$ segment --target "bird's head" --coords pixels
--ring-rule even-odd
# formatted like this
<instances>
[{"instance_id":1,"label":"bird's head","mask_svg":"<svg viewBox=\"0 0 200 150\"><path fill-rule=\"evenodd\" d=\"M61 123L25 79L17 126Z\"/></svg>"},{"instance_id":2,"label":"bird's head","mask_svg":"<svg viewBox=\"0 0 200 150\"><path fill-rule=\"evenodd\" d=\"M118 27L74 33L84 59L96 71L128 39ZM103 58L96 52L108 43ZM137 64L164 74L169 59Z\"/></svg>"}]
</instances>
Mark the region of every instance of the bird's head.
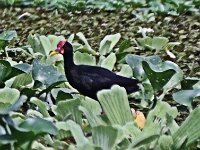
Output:
<instances>
[{"instance_id":1,"label":"bird's head","mask_svg":"<svg viewBox=\"0 0 200 150\"><path fill-rule=\"evenodd\" d=\"M64 52L64 46L67 41L60 41L57 45L57 46L56 50L54 50L50 51L49 55L52 56L56 54L62 54L63 56Z\"/></svg>"}]
</instances>

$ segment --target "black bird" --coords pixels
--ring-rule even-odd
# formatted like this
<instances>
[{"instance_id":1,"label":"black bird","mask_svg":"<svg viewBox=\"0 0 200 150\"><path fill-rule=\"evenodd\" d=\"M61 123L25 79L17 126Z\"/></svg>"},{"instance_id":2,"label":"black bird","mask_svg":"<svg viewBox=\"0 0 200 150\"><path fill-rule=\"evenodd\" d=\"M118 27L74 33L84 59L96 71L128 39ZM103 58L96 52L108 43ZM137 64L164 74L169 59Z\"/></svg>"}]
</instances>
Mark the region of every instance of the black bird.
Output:
<instances>
[{"instance_id":1,"label":"black bird","mask_svg":"<svg viewBox=\"0 0 200 150\"><path fill-rule=\"evenodd\" d=\"M97 100L97 92L103 89L107 89L111 88L112 85L116 84L125 88L128 94L139 90L138 84L138 81L134 79L129 78L120 76L107 69L101 67L85 65L76 65L73 60L73 48L71 44L69 42L65 41L60 41L57 46L56 50L50 52L50 56L54 55L59 53L63 55L64 59L64 63L65 73L68 80L68 81L73 88L77 89L80 93L93 99Z\"/></svg>"}]
</instances>

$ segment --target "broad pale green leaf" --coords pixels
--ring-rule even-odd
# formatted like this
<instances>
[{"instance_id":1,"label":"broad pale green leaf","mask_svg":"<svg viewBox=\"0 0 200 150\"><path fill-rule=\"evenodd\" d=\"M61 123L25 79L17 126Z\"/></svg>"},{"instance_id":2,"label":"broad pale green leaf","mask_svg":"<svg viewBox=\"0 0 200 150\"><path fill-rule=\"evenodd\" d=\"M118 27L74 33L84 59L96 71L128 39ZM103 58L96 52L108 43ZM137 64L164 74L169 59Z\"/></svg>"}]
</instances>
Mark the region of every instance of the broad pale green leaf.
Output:
<instances>
[{"instance_id":1,"label":"broad pale green leaf","mask_svg":"<svg viewBox=\"0 0 200 150\"><path fill-rule=\"evenodd\" d=\"M46 54L45 53L41 44L41 43L39 39L39 35L31 35L31 33L28 37L28 44L32 46L30 47L34 50L31 52L33 54L38 52L42 54Z\"/></svg>"},{"instance_id":2,"label":"broad pale green leaf","mask_svg":"<svg viewBox=\"0 0 200 150\"><path fill-rule=\"evenodd\" d=\"M36 117L43 118L43 116L39 111L31 109L28 109L26 113L26 116L29 117Z\"/></svg>"},{"instance_id":3,"label":"broad pale green leaf","mask_svg":"<svg viewBox=\"0 0 200 150\"><path fill-rule=\"evenodd\" d=\"M100 54L103 56L104 54L105 56L107 52L105 51L108 51L110 48L112 42L110 41L106 41L103 46L99 49Z\"/></svg>"},{"instance_id":4,"label":"broad pale green leaf","mask_svg":"<svg viewBox=\"0 0 200 150\"><path fill-rule=\"evenodd\" d=\"M117 74L119 75L127 77L132 77L133 76L133 72L130 66L126 64L122 65L122 67L119 73Z\"/></svg>"},{"instance_id":5,"label":"broad pale green leaf","mask_svg":"<svg viewBox=\"0 0 200 150\"><path fill-rule=\"evenodd\" d=\"M79 146L78 145L77 150L95 150L99 148L93 147L95 146L91 143L92 144L89 143L90 144L86 144L82 146Z\"/></svg>"},{"instance_id":6,"label":"broad pale green leaf","mask_svg":"<svg viewBox=\"0 0 200 150\"><path fill-rule=\"evenodd\" d=\"M21 95L17 101L8 108L6 112L3 113L6 114L7 114L11 111L16 111L17 110L27 101L28 97L24 95Z\"/></svg>"},{"instance_id":7,"label":"broad pale green leaf","mask_svg":"<svg viewBox=\"0 0 200 150\"><path fill-rule=\"evenodd\" d=\"M41 118L28 118L18 126L21 127L19 128L26 129L28 131L32 131L33 133L37 135L37 134L46 133L56 135L57 131L57 130L54 124L51 122Z\"/></svg>"},{"instance_id":8,"label":"broad pale green leaf","mask_svg":"<svg viewBox=\"0 0 200 150\"><path fill-rule=\"evenodd\" d=\"M143 134L138 137L133 139L133 144L130 145L130 147L135 148L142 146L144 146L151 143L152 142L159 138L159 134Z\"/></svg>"},{"instance_id":9,"label":"broad pale green leaf","mask_svg":"<svg viewBox=\"0 0 200 150\"><path fill-rule=\"evenodd\" d=\"M115 53L112 53L104 59L101 64L101 67L106 68L110 70L112 70L113 69L116 62L116 57Z\"/></svg>"},{"instance_id":10,"label":"broad pale green leaf","mask_svg":"<svg viewBox=\"0 0 200 150\"><path fill-rule=\"evenodd\" d=\"M68 37L67 41L71 43L73 42L75 35L76 34L72 34Z\"/></svg>"},{"instance_id":11,"label":"broad pale green leaf","mask_svg":"<svg viewBox=\"0 0 200 150\"><path fill-rule=\"evenodd\" d=\"M34 35L29 35L28 38L28 42L31 46L33 50L33 53L37 53L38 52L46 56L48 56L50 51L55 49L57 48L57 44L60 40L64 40L66 39L62 36L49 35L47 36L42 35L40 36L36 35L32 36Z\"/></svg>"},{"instance_id":12,"label":"broad pale green leaf","mask_svg":"<svg viewBox=\"0 0 200 150\"><path fill-rule=\"evenodd\" d=\"M110 150L114 148L117 144L117 140L118 130L114 128L111 126L96 126L98 127L93 127L92 130L92 138L95 145L95 146L99 147L104 150Z\"/></svg>"},{"instance_id":13,"label":"broad pale green leaf","mask_svg":"<svg viewBox=\"0 0 200 150\"><path fill-rule=\"evenodd\" d=\"M42 117L49 117L50 116L48 112L49 108L48 104L35 97L32 97L30 100L30 102L34 104L38 107L38 111L44 116Z\"/></svg>"},{"instance_id":14,"label":"broad pale green leaf","mask_svg":"<svg viewBox=\"0 0 200 150\"><path fill-rule=\"evenodd\" d=\"M91 47L88 42L86 38L85 37L82 32L79 32L75 35L79 37L79 39L83 41L85 45L86 46L84 46L87 52L91 54L94 54L95 56L96 53Z\"/></svg>"},{"instance_id":15,"label":"broad pale green leaf","mask_svg":"<svg viewBox=\"0 0 200 150\"><path fill-rule=\"evenodd\" d=\"M114 47L117 43L121 37L121 34L119 33L111 35L109 35L105 36L103 40L100 42L100 46L99 51L101 55L104 55L111 52L112 51ZM107 46L104 45L106 44Z\"/></svg>"},{"instance_id":16,"label":"broad pale green leaf","mask_svg":"<svg viewBox=\"0 0 200 150\"><path fill-rule=\"evenodd\" d=\"M158 141L158 145L157 145L156 149L165 150L172 150L173 148L172 149L173 143L173 141L172 136L166 135L161 135Z\"/></svg>"},{"instance_id":17,"label":"broad pale green leaf","mask_svg":"<svg viewBox=\"0 0 200 150\"><path fill-rule=\"evenodd\" d=\"M91 50L92 49L87 40L83 34L82 32L79 32L75 35L77 36L81 39L89 50Z\"/></svg>"},{"instance_id":18,"label":"broad pale green leaf","mask_svg":"<svg viewBox=\"0 0 200 150\"><path fill-rule=\"evenodd\" d=\"M92 111L92 113L96 115L100 115L102 112L102 108L99 103L99 102L88 97L85 97L84 100L81 100L81 105L86 108Z\"/></svg>"},{"instance_id":19,"label":"broad pale green leaf","mask_svg":"<svg viewBox=\"0 0 200 150\"><path fill-rule=\"evenodd\" d=\"M150 37L145 37L143 38L137 38L138 41L140 45L144 47L148 47L152 49L151 47L152 43L152 38Z\"/></svg>"},{"instance_id":20,"label":"broad pale green leaf","mask_svg":"<svg viewBox=\"0 0 200 150\"><path fill-rule=\"evenodd\" d=\"M51 43L49 39L47 39L49 38L43 35L42 35L38 37L40 38L39 39L41 43L41 45L43 49L43 51L41 51L41 53L47 56L48 56L49 52L54 49L51 49Z\"/></svg>"},{"instance_id":21,"label":"broad pale green leaf","mask_svg":"<svg viewBox=\"0 0 200 150\"><path fill-rule=\"evenodd\" d=\"M66 122L68 123L67 124L71 133L73 136L76 142L77 146L83 146L88 144L89 143L88 139L84 136L83 132L80 126L71 120L70 120Z\"/></svg>"},{"instance_id":22,"label":"broad pale green leaf","mask_svg":"<svg viewBox=\"0 0 200 150\"><path fill-rule=\"evenodd\" d=\"M21 63L23 64L17 64L12 67L22 71L26 73L28 73L32 70L32 66L31 65L26 63Z\"/></svg>"},{"instance_id":23,"label":"broad pale green leaf","mask_svg":"<svg viewBox=\"0 0 200 150\"><path fill-rule=\"evenodd\" d=\"M153 37L152 42L152 47L157 50L161 50L166 47L166 46L169 41L169 39L164 37Z\"/></svg>"},{"instance_id":24,"label":"broad pale green leaf","mask_svg":"<svg viewBox=\"0 0 200 150\"><path fill-rule=\"evenodd\" d=\"M78 109L78 108L80 105L80 99L69 99L71 100L60 101L58 102L57 107L55 110L57 114L57 117L62 120L66 120L70 118L76 122L80 124L82 123L81 114L81 113Z\"/></svg>"},{"instance_id":25,"label":"broad pale green leaf","mask_svg":"<svg viewBox=\"0 0 200 150\"><path fill-rule=\"evenodd\" d=\"M145 37L143 38L139 38L137 39L141 46L151 49L151 50L154 49L158 52L160 50L164 49L167 45L167 44L169 41L169 39L165 37L152 37L154 38L149 37Z\"/></svg>"},{"instance_id":26,"label":"broad pale green leaf","mask_svg":"<svg viewBox=\"0 0 200 150\"><path fill-rule=\"evenodd\" d=\"M19 99L20 93L17 89L9 88L3 88L5 89L0 89L0 113L4 113L5 112Z\"/></svg>"},{"instance_id":27,"label":"broad pale green leaf","mask_svg":"<svg viewBox=\"0 0 200 150\"><path fill-rule=\"evenodd\" d=\"M12 88L20 89L22 86L25 86L31 83L32 83L32 78L30 73L24 73L22 74L21 74L17 76L16 77L14 80L13 85L12 83Z\"/></svg>"},{"instance_id":28,"label":"broad pale green leaf","mask_svg":"<svg viewBox=\"0 0 200 150\"><path fill-rule=\"evenodd\" d=\"M56 127L58 130L57 135L56 133L56 137L58 140L62 140L63 139L71 136L71 134L69 130L69 128L67 122L62 121L59 121L55 122Z\"/></svg>"},{"instance_id":29,"label":"broad pale green leaf","mask_svg":"<svg viewBox=\"0 0 200 150\"><path fill-rule=\"evenodd\" d=\"M62 82L66 81L66 79L65 75L58 72L52 65L48 65L39 63L39 61L35 60L33 63L33 65L32 76L35 81L38 81L42 83L42 84L47 86L48 87L52 85L57 83L60 84Z\"/></svg>"},{"instance_id":30,"label":"broad pale green leaf","mask_svg":"<svg viewBox=\"0 0 200 150\"><path fill-rule=\"evenodd\" d=\"M44 51L42 53L46 55L47 56L48 56L50 51L56 49L57 47L58 42L62 40L64 40L66 39L62 36L48 35L47 37L43 35L42 35L40 36L39 37L40 41Z\"/></svg>"},{"instance_id":31,"label":"broad pale green leaf","mask_svg":"<svg viewBox=\"0 0 200 150\"><path fill-rule=\"evenodd\" d=\"M0 34L0 40L10 41L11 40L16 37L17 37L17 32L15 31L10 30L12 31L5 31Z\"/></svg>"},{"instance_id":32,"label":"broad pale green leaf","mask_svg":"<svg viewBox=\"0 0 200 150\"><path fill-rule=\"evenodd\" d=\"M124 125L128 122L134 121L132 119L131 111L130 113L130 108L126 91L124 88L117 85L115 85L109 90L102 90L97 93L98 100L100 101L101 106L102 106L104 111L108 118L112 125L113 124L117 124Z\"/></svg>"},{"instance_id":33,"label":"broad pale green leaf","mask_svg":"<svg viewBox=\"0 0 200 150\"><path fill-rule=\"evenodd\" d=\"M175 148L179 148L178 146L181 141L181 139L185 139L186 136L187 138L187 145L189 149L190 144L191 144L197 140L200 136L200 125L199 127L200 122L199 118L200 114L200 109L199 107L197 108L191 112L191 113L188 118L184 121L180 127L173 135L174 144Z\"/></svg>"},{"instance_id":34,"label":"broad pale green leaf","mask_svg":"<svg viewBox=\"0 0 200 150\"><path fill-rule=\"evenodd\" d=\"M98 116L92 112L92 110L86 108L81 106L79 106L79 110L83 112L83 113L86 117L91 127L95 127L101 125L106 125L106 123Z\"/></svg>"},{"instance_id":35,"label":"broad pale green leaf","mask_svg":"<svg viewBox=\"0 0 200 150\"><path fill-rule=\"evenodd\" d=\"M200 89L194 89L192 90L182 90L177 92L173 94L173 99L177 102L184 105L191 107L192 102L194 99L196 97L200 95Z\"/></svg>"},{"instance_id":36,"label":"broad pale green leaf","mask_svg":"<svg viewBox=\"0 0 200 150\"><path fill-rule=\"evenodd\" d=\"M74 53L74 60L75 64L80 65L90 65L95 66L96 64L96 58L93 56L87 53L82 53L78 51Z\"/></svg>"},{"instance_id":37,"label":"broad pale green leaf","mask_svg":"<svg viewBox=\"0 0 200 150\"><path fill-rule=\"evenodd\" d=\"M49 49L50 51L56 49L57 47L57 43L58 45L59 41L65 41L65 40L64 36L57 36L53 35L49 35L47 36L51 44L51 47Z\"/></svg>"},{"instance_id":38,"label":"broad pale green leaf","mask_svg":"<svg viewBox=\"0 0 200 150\"><path fill-rule=\"evenodd\" d=\"M158 100L157 104L154 109L150 111L147 117L144 129L143 130L149 133L155 134L159 134L162 125L166 125L167 123L167 115L171 116L173 119L178 116L178 111L176 107L171 107L167 102L159 101ZM172 121L171 125L170 126L170 131L173 133L178 127L178 125L174 122L176 121Z\"/></svg>"}]
</instances>

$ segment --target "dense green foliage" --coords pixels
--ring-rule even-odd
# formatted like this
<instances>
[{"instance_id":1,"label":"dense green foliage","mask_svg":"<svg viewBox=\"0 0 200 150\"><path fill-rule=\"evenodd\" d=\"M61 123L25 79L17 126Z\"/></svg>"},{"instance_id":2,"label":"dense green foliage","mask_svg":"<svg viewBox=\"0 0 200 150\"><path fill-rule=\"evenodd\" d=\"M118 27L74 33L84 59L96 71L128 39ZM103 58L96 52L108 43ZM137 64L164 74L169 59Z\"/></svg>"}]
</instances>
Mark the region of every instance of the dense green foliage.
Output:
<instances>
[{"instance_id":1,"label":"dense green foliage","mask_svg":"<svg viewBox=\"0 0 200 150\"><path fill-rule=\"evenodd\" d=\"M200 115L200 108L194 104L198 99L200 91L200 77L191 77L178 65L170 60L174 60L176 57L176 48L186 43L184 35L179 36L179 41L174 41L163 34L148 36L154 30L140 27L138 33L143 36L139 38L124 39L120 33L107 35L98 43L94 43L98 46L93 47L83 33L79 32L66 37L63 36L32 34L26 37L24 45L18 46L11 44L16 40L18 35L16 31L5 31L0 34L0 57L4 59L0 59L0 149L82 149L92 150L95 149L148 149L168 150L179 149L196 149L199 145L198 140L200 136L200 121L198 118ZM130 10L143 22L150 22L155 19L153 15L177 15L182 12L196 13L197 17L200 3L199 0L193 0L185 2L184 0L165 0L161 1L157 0L150 1L146 0L116 0L112 1L94 0L51 0L36 0L32 1L28 0L0 0L1 6L40 6L48 9L52 9L56 8L64 11L92 9L115 10L117 9ZM111 89L99 91L97 95L99 102L83 96L70 86L64 74L63 59L61 55L49 56L49 52L55 48L59 40L66 39L73 44L74 50L74 60L76 64L83 64L100 66L106 68L126 77L135 78L140 81L140 90L130 95L127 94L124 88L115 84ZM146 121L143 129L139 128L135 122L133 115L130 110L133 106L145 113ZM178 111L182 105L185 113L189 110L185 118L180 121L177 118L184 116ZM152 55L135 55L138 50L144 53L150 51ZM163 54L167 55L170 59L162 58ZM189 66L192 72L194 66ZM196 21L195 27L199 25Z\"/></svg>"},{"instance_id":2,"label":"dense green foliage","mask_svg":"<svg viewBox=\"0 0 200 150\"><path fill-rule=\"evenodd\" d=\"M47 37L43 35L39 36L30 35L27 40L31 47L28 49L21 49L22 53L26 51L27 58L32 56L33 60L31 64L23 63L18 63L9 59L0 61L1 71L0 77L1 81L0 97L1 129L1 148L18 148L22 149L39 148L46 149L47 147L78 149L94 149L98 147L102 149L122 149L143 148L147 149L153 147L156 149L163 149L167 148L172 149L188 148L192 146L197 146L196 141L200 135L198 125L200 122L197 118L200 113L199 107L192 111L192 102L199 92L199 79L185 79L183 75L183 71L174 63L170 61L162 61L160 57L156 55L145 57L126 53L134 52L134 48L129 41L123 41L117 49L116 45L121 38L121 34L107 35L100 43L99 51L92 49L84 35L80 32L75 35L71 35L67 40L72 42L75 49L74 61L78 64L87 64L98 65L113 70L117 69L120 75L137 78L141 82L140 86L141 90L130 96L135 98L134 104L143 109L149 109L144 129L139 129L135 123L131 113L127 95L124 88L115 85L109 90L103 90L98 93L98 97L100 104L98 102L78 94L67 84L63 69L63 58L59 55L52 57L47 56L51 49L55 49L58 41L65 38L51 35ZM179 92L173 94L174 100L189 107L192 112L186 120L179 126L175 120L178 114L177 108L171 106L162 100L169 91L179 88ZM165 37L145 37L137 39L141 47L147 47L157 52L176 46ZM2 41L10 40L15 37L14 31L9 31L2 34ZM179 87L184 84L184 88L182 91ZM82 44L77 42L77 38L82 41ZM74 146L72 138L73 137L76 143ZM101 115L102 109L106 115ZM184 100L181 99L184 93ZM28 137L22 139L21 136Z\"/></svg>"},{"instance_id":3,"label":"dense green foliage","mask_svg":"<svg viewBox=\"0 0 200 150\"><path fill-rule=\"evenodd\" d=\"M149 11L157 13L165 13L174 15L178 15L179 12L182 12L186 10L188 11L192 11L193 12L198 11L200 4L199 0L188 0L186 3L185 0L161 0L163 1L157 0L0 0L1 7L2 6L14 5L17 6L43 6L49 9L56 8L60 9L73 10L95 9L113 10L118 9L128 9L137 8L141 11L145 11L143 9L146 11Z\"/></svg>"}]
</instances>

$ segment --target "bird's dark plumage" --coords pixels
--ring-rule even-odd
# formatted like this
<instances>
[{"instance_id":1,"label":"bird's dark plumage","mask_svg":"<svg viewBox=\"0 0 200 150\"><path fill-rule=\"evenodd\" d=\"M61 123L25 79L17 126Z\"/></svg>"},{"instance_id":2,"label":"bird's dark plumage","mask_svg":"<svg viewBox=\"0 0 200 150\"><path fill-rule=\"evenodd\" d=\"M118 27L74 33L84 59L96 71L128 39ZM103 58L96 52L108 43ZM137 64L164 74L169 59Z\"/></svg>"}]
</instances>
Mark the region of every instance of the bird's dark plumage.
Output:
<instances>
[{"instance_id":1,"label":"bird's dark plumage","mask_svg":"<svg viewBox=\"0 0 200 150\"><path fill-rule=\"evenodd\" d=\"M137 80L120 76L107 69L101 67L84 65L78 65L74 64L73 57L73 49L72 45L68 42L63 43L63 41L59 42L58 47L57 51L62 51L59 53L62 53L64 58L64 62L65 72L67 78L71 86L78 90L80 93L84 95L97 100L97 92L103 89L107 89L111 88L112 85L117 84L120 86L124 87L126 89L127 93L131 93L136 91L139 89L137 84L138 82ZM61 49L59 46L62 46Z\"/></svg>"}]
</instances>

